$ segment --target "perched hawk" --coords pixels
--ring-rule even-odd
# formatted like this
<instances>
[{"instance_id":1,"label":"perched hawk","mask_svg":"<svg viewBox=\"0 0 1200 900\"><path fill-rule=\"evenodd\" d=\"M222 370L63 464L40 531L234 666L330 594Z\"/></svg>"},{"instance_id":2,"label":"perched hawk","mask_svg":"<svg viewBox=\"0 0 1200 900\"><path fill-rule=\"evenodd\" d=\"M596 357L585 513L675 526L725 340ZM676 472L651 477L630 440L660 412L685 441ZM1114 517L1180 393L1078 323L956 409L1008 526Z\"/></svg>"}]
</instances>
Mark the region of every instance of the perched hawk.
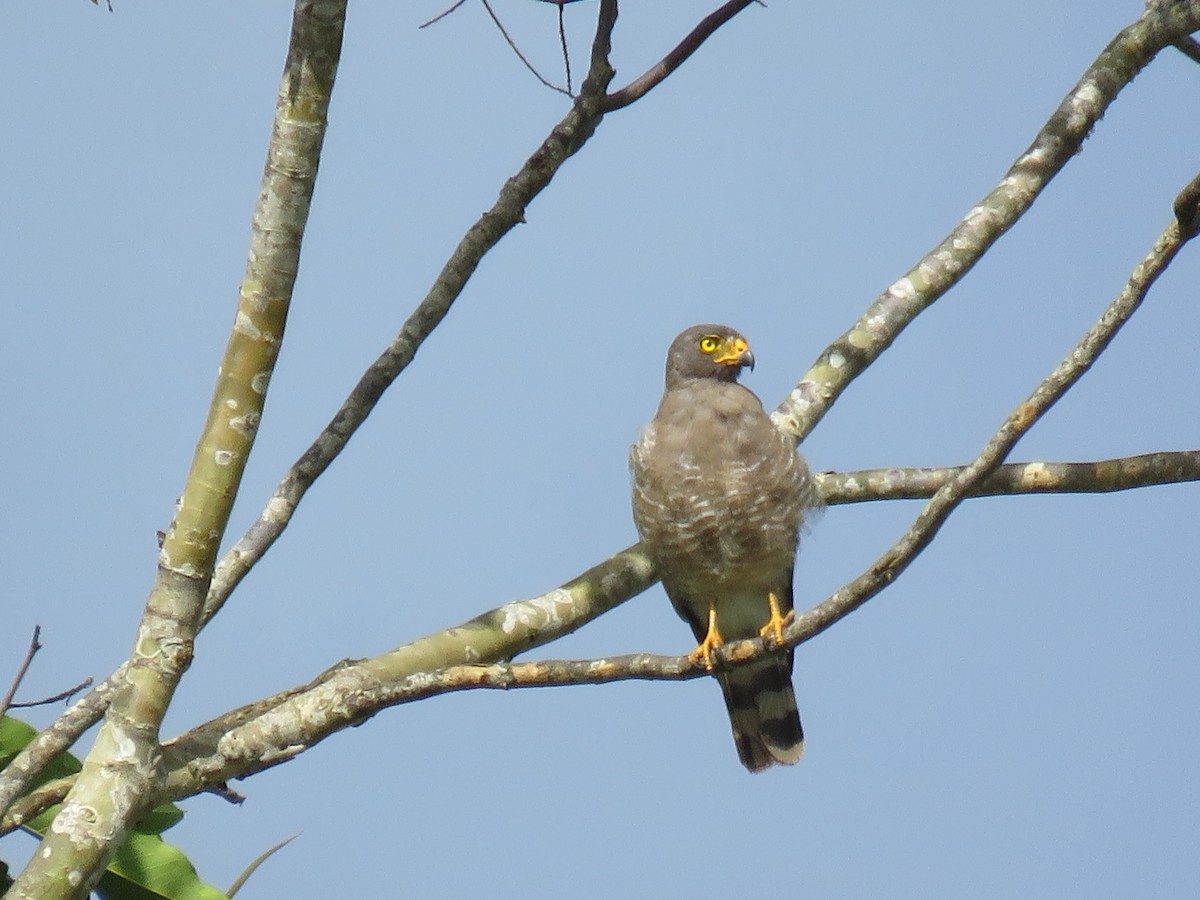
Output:
<instances>
[{"instance_id":1,"label":"perched hawk","mask_svg":"<svg viewBox=\"0 0 1200 900\"><path fill-rule=\"evenodd\" d=\"M744 337L730 327L708 324L688 328L674 340L667 354L665 391L657 413L631 451L634 519L642 540L658 566L662 582L676 612L690 624L699 644L691 655L712 670L712 651L726 641L773 635L777 640L793 615L792 575L804 510L819 504L815 483L792 441L774 427L757 396L736 382L743 366L753 368L754 360ZM759 771L775 763L796 764L803 752L803 735L791 681L792 651L718 673L739 757L748 770Z\"/></svg>"}]
</instances>

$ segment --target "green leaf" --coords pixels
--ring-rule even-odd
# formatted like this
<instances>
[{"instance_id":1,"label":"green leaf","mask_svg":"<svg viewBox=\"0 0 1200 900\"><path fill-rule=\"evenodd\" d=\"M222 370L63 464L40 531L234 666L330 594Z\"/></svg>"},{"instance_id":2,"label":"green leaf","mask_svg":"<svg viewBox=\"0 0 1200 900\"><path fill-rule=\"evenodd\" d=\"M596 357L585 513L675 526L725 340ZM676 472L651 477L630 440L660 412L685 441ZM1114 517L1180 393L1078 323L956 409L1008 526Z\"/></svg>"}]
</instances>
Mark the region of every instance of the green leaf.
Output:
<instances>
[{"instance_id":1,"label":"green leaf","mask_svg":"<svg viewBox=\"0 0 1200 900\"><path fill-rule=\"evenodd\" d=\"M96 892L106 900L147 900L151 898L168 898L172 900L226 900L227 894L201 881L194 867L182 851L155 835L135 833L130 834L97 886Z\"/></svg>"}]
</instances>

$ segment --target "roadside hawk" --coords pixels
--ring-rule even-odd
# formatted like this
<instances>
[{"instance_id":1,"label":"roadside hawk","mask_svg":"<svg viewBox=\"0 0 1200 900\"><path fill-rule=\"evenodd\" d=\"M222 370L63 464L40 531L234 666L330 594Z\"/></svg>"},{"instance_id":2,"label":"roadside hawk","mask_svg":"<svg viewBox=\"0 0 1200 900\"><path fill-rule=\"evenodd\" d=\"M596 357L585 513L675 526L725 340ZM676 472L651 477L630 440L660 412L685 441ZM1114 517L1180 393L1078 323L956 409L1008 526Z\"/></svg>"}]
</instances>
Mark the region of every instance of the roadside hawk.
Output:
<instances>
[{"instance_id":1,"label":"roadside hawk","mask_svg":"<svg viewBox=\"0 0 1200 900\"><path fill-rule=\"evenodd\" d=\"M804 511L819 504L817 490L806 465L791 440L775 428L756 395L736 381L743 367L753 368L754 360L744 336L724 325L704 324L688 328L675 339L667 354L665 391L655 416L631 450L634 519L644 545L657 564L666 592L676 612L689 623L699 643L691 657L713 669L712 651L723 642L772 635L778 641L793 616L792 576ZM790 650L718 673L739 757L748 770L759 771L775 763L796 764L803 752L803 735L791 681L793 654Z\"/></svg>"}]
</instances>

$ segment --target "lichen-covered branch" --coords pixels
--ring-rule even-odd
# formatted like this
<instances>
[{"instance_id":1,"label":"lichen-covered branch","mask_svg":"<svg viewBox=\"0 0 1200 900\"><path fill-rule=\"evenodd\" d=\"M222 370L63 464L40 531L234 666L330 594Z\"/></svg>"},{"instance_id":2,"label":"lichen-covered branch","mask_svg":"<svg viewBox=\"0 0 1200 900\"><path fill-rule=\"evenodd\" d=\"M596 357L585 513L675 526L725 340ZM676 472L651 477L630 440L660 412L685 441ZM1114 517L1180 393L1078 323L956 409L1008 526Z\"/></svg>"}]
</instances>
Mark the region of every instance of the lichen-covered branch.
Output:
<instances>
[{"instance_id":1,"label":"lichen-covered branch","mask_svg":"<svg viewBox=\"0 0 1200 900\"><path fill-rule=\"evenodd\" d=\"M797 440L802 441L851 382L884 352L916 317L952 288L1029 208L1054 177L1076 153L1117 95L1158 53L1200 29L1200 0L1187 2L1151 3L1139 20L1121 31L1097 58L994 190L973 207L948 236L875 300L851 328L827 347L773 415L777 425Z\"/></svg>"},{"instance_id":2,"label":"lichen-covered branch","mask_svg":"<svg viewBox=\"0 0 1200 900\"><path fill-rule=\"evenodd\" d=\"M797 617L784 635L791 645L815 635L859 607L893 581L929 543L954 509L986 482L1023 435L1073 386L1110 344L1121 327L1138 308L1154 282L1193 235L1182 231L1178 219L1168 226L1144 260L1135 269L1125 287L1078 344L1024 402L1015 409L972 463L961 469L935 492L907 533L860 576L847 584L818 606Z\"/></svg>"},{"instance_id":3,"label":"lichen-covered branch","mask_svg":"<svg viewBox=\"0 0 1200 900\"><path fill-rule=\"evenodd\" d=\"M511 657L567 634L653 584L657 576L649 558L635 545L547 594L503 605L454 628L439 632L371 659L338 664L307 686L229 713L196 728L164 746L169 777L168 798L182 798L234 778L258 772L306 750L334 732L362 721L391 704L379 702L388 685L458 663L486 663Z\"/></svg>"},{"instance_id":4,"label":"lichen-covered branch","mask_svg":"<svg viewBox=\"0 0 1200 900\"><path fill-rule=\"evenodd\" d=\"M1200 450L1162 452L1090 462L1063 462L1039 461L1004 464L969 493L971 497L1020 495L1046 493L1103 493L1200 480ZM834 505L883 500L926 499L963 471L963 467L938 467L934 468L885 468L845 472L826 472L815 475L824 503Z\"/></svg>"},{"instance_id":5,"label":"lichen-covered branch","mask_svg":"<svg viewBox=\"0 0 1200 900\"><path fill-rule=\"evenodd\" d=\"M218 550L257 429L284 330L315 180L344 28L345 0L298 0L260 196L254 214L249 258L231 334L220 366L213 398L176 514L161 544L158 568L123 679L115 684L105 721L73 787L34 856L11 890L12 898L85 897L130 828L153 802L162 780L159 728L177 685L190 660Z\"/></svg>"}]
</instances>

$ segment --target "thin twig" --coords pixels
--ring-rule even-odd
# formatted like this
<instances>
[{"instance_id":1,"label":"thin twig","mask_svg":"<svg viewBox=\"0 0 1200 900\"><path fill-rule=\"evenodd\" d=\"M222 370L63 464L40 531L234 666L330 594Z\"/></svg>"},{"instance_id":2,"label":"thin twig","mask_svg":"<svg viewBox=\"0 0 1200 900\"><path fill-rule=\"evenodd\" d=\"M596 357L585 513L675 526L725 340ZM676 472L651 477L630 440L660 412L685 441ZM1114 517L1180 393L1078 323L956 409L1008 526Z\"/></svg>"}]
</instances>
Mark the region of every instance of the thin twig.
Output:
<instances>
[{"instance_id":1,"label":"thin twig","mask_svg":"<svg viewBox=\"0 0 1200 900\"><path fill-rule=\"evenodd\" d=\"M566 81L566 91L569 96L573 96L572 74L570 63L569 51L565 29L564 4L560 3L558 6L558 25L561 49L562 49Z\"/></svg>"},{"instance_id":2,"label":"thin twig","mask_svg":"<svg viewBox=\"0 0 1200 900\"><path fill-rule=\"evenodd\" d=\"M75 686L51 696L32 701L12 702L9 708L29 708L56 703L64 700L68 700L86 688L90 687L93 683L93 679L89 677Z\"/></svg>"},{"instance_id":3,"label":"thin twig","mask_svg":"<svg viewBox=\"0 0 1200 900\"><path fill-rule=\"evenodd\" d=\"M454 4L433 18L418 26L420 30L436 23L454 12L467 2L467 0L458 0Z\"/></svg>"},{"instance_id":4,"label":"thin twig","mask_svg":"<svg viewBox=\"0 0 1200 900\"><path fill-rule=\"evenodd\" d=\"M1200 44L1193 37L1188 37L1175 43L1174 46L1194 62L1200 63Z\"/></svg>"},{"instance_id":5,"label":"thin twig","mask_svg":"<svg viewBox=\"0 0 1200 900\"><path fill-rule=\"evenodd\" d=\"M705 17L673 50L641 76L625 87L611 93L607 99L607 110L611 111L625 107L639 99L664 80L681 65L719 28L752 3L755 0L731 0L717 10Z\"/></svg>"},{"instance_id":6,"label":"thin twig","mask_svg":"<svg viewBox=\"0 0 1200 900\"><path fill-rule=\"evenodd\" d=\"M13 705L13 699L32 662L35 655L43 646L40 641L40 625L35 625L31 639L25 656L5 696L0 702L0 717L4 716Z\"/></svg>"},{"instance_id":7,"label":"thin twig","mask_svg":"<svg viewBox=\"0 0 1200 900\"><path fill-rule=\"evenodd\" d=\"M525 56L511 37L492 8L488 0L481 0L482 4L512 50L529 71L545 86L568 96L572 96L569 86L565 89L552 83L539 72Z\"/></svg>"}]
</instances>

